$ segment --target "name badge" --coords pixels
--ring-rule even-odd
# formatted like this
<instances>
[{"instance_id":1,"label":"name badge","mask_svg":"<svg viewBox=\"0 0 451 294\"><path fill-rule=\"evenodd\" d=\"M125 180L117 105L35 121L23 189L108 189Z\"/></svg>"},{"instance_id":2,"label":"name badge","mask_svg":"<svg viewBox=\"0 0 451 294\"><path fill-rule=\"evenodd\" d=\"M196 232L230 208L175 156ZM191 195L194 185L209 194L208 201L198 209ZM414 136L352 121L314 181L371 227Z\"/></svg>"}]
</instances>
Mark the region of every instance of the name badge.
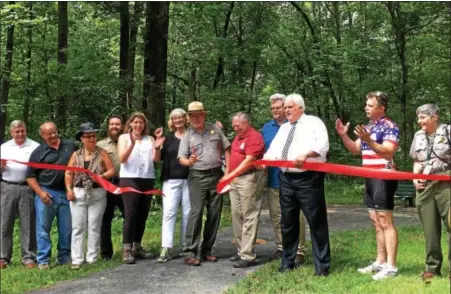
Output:
<instances>
[{"instance_id":1,"label":"name badge","mask_svg":"<svg viewBox=\"0 0 451 294\"><path fill-rule=\"evenodd\" d=\"M244 150L246 145L245 145L244 141L242 144L241 142L240 149L243 150Z\"/></svg>"}]
</instances>

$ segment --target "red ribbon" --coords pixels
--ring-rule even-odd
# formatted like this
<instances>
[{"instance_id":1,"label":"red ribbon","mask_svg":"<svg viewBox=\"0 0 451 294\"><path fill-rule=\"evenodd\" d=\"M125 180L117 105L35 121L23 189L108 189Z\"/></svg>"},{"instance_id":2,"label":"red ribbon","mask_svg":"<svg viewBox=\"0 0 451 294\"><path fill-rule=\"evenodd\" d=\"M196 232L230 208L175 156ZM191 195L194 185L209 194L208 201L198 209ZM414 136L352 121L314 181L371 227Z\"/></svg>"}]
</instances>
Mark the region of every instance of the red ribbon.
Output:
<instances>
[{"instance_id":1,"label":"red ribbon","mask_svg":"<svg viewBox=\"0 0 451 294\"><path fill-rule=\"evenodd\" d=\"M7 159L0 159L1 162L6 162L8 161L26 165L34 168L41 169L47 169L65 171L67 170L70 171L87 173L91 178L95 179L98 184L104 189L108 192L114 194L121 194L127 192L132 192L139 193L147 195L153 195L151 194L159 195L163 195L162 191L157 189L144 191L140 191L135 189L131 187L118 187L113 184L100 176L100 175L93 173L87 169L76 167L72 167L61 165L47 164L43 163L23 162L15 160Z\"/></svg>"},{"instance_id":2,"label":"red ribbon","mask_svg":"<svg viewBox=\"0 0 451 294\"><path fill-rule=\"evenodd\" d=\"M337 174L369 178L392 180L411 180L418 179L440 181L451 181L451 177L447 175L442 175L434 174L436 175L414 174L415 173L397 171L382 169L376 169L353 166L330 163L316 162L311 162L307 161L302 165L302 169ZM269 160L257 160L252 163L251 166L269 166L274 167L297 168L293 161ZM222 191L222 189L233 181L238 175L234 177L218 183L217 188L217 192Z\"/></svg>"}]
</instances>

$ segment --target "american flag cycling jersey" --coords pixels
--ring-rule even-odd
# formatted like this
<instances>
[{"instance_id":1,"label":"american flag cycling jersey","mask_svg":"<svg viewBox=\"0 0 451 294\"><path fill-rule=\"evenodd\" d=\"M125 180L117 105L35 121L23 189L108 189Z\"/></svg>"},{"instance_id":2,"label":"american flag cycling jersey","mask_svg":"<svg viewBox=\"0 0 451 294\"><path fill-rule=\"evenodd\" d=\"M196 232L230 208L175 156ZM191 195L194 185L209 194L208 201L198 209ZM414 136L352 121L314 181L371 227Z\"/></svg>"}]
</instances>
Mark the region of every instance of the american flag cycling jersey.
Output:
<instances>
[{"instance_id":1,"label":"american flag cycling jersey","mask_svg":"<svg viewBox=\"0 0 451 294\"><path fill-rule=\"evenodd\" d=\"M399 141L399 129L395 123L391 119L387 117L383 117L376 122L366 125L366 129L370 131L371 138L379 144L381 144L385 141L389 141L397 145ZM383 158L377 154L370 148L368 144L362 141L361 144L362 162L362 166L364 167L380 169L389 168L393 165L393 158L389 161Z\"/></svg>"}]
</instances>

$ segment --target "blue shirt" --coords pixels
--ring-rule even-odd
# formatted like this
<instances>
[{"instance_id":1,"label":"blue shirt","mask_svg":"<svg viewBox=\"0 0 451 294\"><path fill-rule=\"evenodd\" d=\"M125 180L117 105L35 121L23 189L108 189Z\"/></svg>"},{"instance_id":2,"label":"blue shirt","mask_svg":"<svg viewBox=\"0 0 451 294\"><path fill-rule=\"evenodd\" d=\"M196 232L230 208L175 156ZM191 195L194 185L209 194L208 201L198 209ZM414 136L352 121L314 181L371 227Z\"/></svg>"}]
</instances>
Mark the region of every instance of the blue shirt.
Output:
<instances>
[{"instance_id":1,"label":"blue shirt","mask_svg":"<svg viewBox=\"0 0 451 294\"><path fill-rule=\"evenodd\" d=\"M265 147L265 152L267 151L272 141L275 137L278 131L279 131L280 126L274 119L270 121L266 123L265 123L261 131L263 136ZM278 177L278 174L280 169L278 168L272 167L268 167L268 180L267 184L269 188L279 189L280 185Z\"/></svg>"}]
</instances>

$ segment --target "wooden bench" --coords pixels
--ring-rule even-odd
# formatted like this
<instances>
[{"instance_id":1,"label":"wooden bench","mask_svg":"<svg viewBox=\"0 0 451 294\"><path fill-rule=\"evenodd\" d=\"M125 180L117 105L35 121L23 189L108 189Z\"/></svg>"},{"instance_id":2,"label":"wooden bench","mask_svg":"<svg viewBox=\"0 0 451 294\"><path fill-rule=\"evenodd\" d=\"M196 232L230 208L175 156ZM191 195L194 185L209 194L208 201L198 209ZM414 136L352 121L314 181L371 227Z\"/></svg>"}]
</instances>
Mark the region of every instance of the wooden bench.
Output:
<instances>
[{"instance_id":1,"label":"wooden bench","mask_svg":"<svg viewBox=\"0 0 451 294\"><path fill-rule=\"evenodd\" d=\"M399 181L398 183L398 187L394 197L395 197L395 201L399 200L404 202L404 207L414 207L414 200L416 192L415 188L412 182L410 181Z\"/></svg>"}]
</instances>

